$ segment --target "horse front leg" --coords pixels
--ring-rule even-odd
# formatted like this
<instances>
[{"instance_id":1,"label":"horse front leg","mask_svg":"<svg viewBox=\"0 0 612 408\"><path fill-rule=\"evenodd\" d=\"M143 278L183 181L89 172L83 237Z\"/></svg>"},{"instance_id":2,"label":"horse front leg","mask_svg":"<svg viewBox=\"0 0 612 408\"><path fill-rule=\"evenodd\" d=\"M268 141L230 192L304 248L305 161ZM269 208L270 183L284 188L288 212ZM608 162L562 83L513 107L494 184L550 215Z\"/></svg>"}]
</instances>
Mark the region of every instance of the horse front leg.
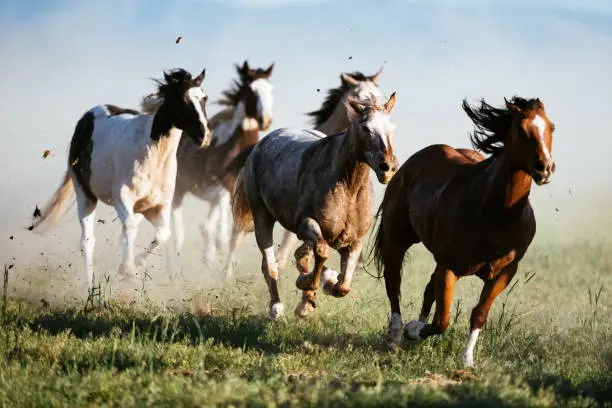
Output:
<instances>
[{"instance_id":1,"label":"horse front leg","mask_svg":"<svg viewBox=\"0 0 612 408\"><path fill-rule=\"evenodd\" d=\"M170 223L171 215L169 206L163 206L148 210L144 214L145 218L155 227L155 238L150 244L140 257L139 261L139 265L146 268L146 263L150 255L160 247L167 242L171 235Z\"/></svg>"},{"instance_id":2,"label":"horse front leg","mask_svg":"<svg viewBox=\"0 0 612 408\"><path fill-rule=\"evenodd\" d=\"M475 307L472 312L470 320L470 332L467 343L461 357L462 363L467 367L473 367L474 363L473 352L481 329L486 322L490 308L496 298L507 286L517 272L518 264L515 262L505 267L503 271L492 279L485 282L481 294L479 302Z\"/></svg>"},{"instance_id":3,"label":"horse front leg","mask_svg":"<svg viewBox=\"0 0 612 408\"><path fill-rule=\"evenodd\" d=\"M172 204L172 219L174 232L175 252L177 256L179 256L184 242L185 236L183 214L182 204L184 199L184 195L175 190L175 193Z\"/></svg>"},{"instance_id":4,"label":"horse front leg","mask_svg":"<svg viewBox=\"0 0 612 408\"><path fill-rule=\"evenodd\" d=\"M313 255L312 247L305 243L296 249L294 255L297 269L300 275L307 275L310 271L310 262ZM313 290L307 290L302 292L302 299L298 304L294 312L298 317L306 317L312 313L316 307L316 292Z\"/></svg>"},{"instance_id":5,"label":"horse front leg","mask_svg":"<svg viewBox=\"0 0 612 408\"><path fill-rule=\"evenodd\" d=\"M330 269L326 269L323 274L323 289L326 294L339 298L345 296L349 293L353 275L357 267L361 255L362 241L359 242L351 246L340 249L341 261L341 270L340 279L338 279L338 275L336 271Z\"/></svg>"},{"instance_id":6,"label":"horse front leg","mask_svg":"<svg viewBox=\"0 0 612 408\"><path fill-rule=\"evenodd\" d=\"M233 275L233 264L235 260L237 250L245 234L244 232L236 230L235 226L232 230L231 238L230 239L229 252L226 265L225 272L226 273L225 278L226 282L228 282L232 279Z\"/></svg>"},{"instance_id":7,"label":"horse front leg","mask_svg":"<svg viewBox=\"0 0 612 408\"><path fill-rule=\"evenodd\" d=\"M298 232L298 238L313 249L315 261L313 272L305 274L301 272L296 281L296 287L301 290L306 291L315 291L320 285L322 272L326 261L329 255L329 247L322 234L319 224L313 218L305 218L300 225Z\"/></svg>"}]
</instances>

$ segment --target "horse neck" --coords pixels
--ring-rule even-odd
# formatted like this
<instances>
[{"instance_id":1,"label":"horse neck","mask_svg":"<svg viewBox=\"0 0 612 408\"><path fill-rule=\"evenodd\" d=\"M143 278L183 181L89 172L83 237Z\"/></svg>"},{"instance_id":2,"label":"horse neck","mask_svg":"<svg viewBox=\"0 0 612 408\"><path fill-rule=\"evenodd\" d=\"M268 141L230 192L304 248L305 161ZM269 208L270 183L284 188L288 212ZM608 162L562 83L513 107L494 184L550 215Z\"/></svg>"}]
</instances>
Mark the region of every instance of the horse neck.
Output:
<instances>
[{"instance_id":1,"label":"horse neck","mask_svg":"<svg viewBox=\"0 0 612 408\"><path fill-rule=\"evenodd\" d=\"M339 102L334 111L330 117L323 123L314 128L319 131L327 135L333 134L347 129L349 125L349 121L346 113L346 109L343 102Z\"/></svg>"},{"instance_id":2,"label":"horse neck","mask_svg":"<svg viewBox=\"0 0 612 408\"><path fill-rule=\"evenodd\" d=\"M360 149L357 137L357 124L352 124L345 132L334 136L342 139L333 159L335 163L334 168L335 174L337 181L346 185L351 192L357 192L362 186L369 186L369 166L363 160L360 153Z\"/></svg>"},{"instance_id":3,"label":"horse neck","mask_svg":"<svg viewBox=\"0 0 612 408\"><path fill-rule=\"evenodd\" d=\"M223 134L214 135L215 131L213 129L213 134L217 140L217 144L222 144L232 141L236 142L236 138L240 136L238 130L242 130L243 122L246 118L243 102L239 102L234 109L233 114L230 118L222 122L218 125L216 129L222 130Z\"/></svg>"},{"instance_id":4,"label":"horse neck","mask_svg":"<svg viewBox=\"0 0 612 408\"><path fill-rule=\"evenodd\" d=\"M493 160L485 174L488 179L485 196L485 207L494 210L500 210L505 211L516 208L517 204L526 204L529 196L532 182L532 178L524 171L513 166L510 154L506 148L501 155L492 159Z\"/></svg>"},{"instance_id":5,"label":"horse neck","mask_svg":"<svg viewBox=\"0 0 612 408\"><path fill-rule=\"evenodd\" d=\"M159 145L159 146L163 145L163 151L167 154L175 154L181 139L182 131L174 126L174 117L169 107L164 102L152 115L152 122L149 142L151 146Z\"/></svg>"}]
</instances>

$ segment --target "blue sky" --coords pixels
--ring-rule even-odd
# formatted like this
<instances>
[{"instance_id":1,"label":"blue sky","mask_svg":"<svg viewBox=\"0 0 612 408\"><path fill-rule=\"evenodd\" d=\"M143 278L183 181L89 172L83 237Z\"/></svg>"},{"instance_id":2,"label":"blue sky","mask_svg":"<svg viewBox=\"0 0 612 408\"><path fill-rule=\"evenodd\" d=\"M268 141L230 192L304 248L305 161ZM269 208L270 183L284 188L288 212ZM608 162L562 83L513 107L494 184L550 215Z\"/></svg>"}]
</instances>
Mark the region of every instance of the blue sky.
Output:
<instances>
[{"instance_id":1,"label":"blue sky","mask_svg":"<svg viewBox=\"0 0 612 408\"><path fill-rule=\"evenodd\" d=\"M344 0L193 0L175 1L112 0L99 2L68 0L1 0L0 7L0 135L5 156L0 164L3 214L0 218L0 230L10 230L27 223L34 203L42 204L56 188L64 171L68 144L78 116L99 102L136 107L140 97L154 89L150 77L160 77L163 69L180 66L194 72L207 67L206 90L214 101L235 75L232 65L248 58L253 66L267 66L274 60L277 66L271 79L275 86L274 128L284 126L309 127L304 113L319 108L326 89L338 85L340 72L358 70L371 74L384 65L380 85L385 94L398 91L394 119L397 124L396 149L400 163L426 144L441 143L467 147L471 125L459 106L464 96L473 101L483 96L494 105L515 94L541 97L556 128L553 151L559 169L551 185L533 190L533 197L542 212L554 210L549 197L558 197L569 189L589 191L603 184L605 193L612 187L612 162L608 158L612 145L608 125L612 112L612 2L607 0L476 1ZM41 160L43 149L54 149L55 157ZM177 46L174 41L179 34L184 38ZM211 104L211 113L219 108Z\"/></svg>"}]
</instances>

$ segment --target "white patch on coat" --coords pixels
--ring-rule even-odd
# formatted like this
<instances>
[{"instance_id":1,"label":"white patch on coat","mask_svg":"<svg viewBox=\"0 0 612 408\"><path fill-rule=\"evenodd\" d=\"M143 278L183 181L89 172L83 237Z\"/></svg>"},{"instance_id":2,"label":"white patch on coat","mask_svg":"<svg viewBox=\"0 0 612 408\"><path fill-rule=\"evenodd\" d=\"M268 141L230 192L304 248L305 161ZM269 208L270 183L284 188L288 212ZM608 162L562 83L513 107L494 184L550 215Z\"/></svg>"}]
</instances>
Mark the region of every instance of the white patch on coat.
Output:
<instances>
[{"instance_id":1,"label":"white patch on coat","mask_svg":"<svg viewBox=\"0 0 612 408\"><path fill-rule=\"evenodd\" d=\"M204 114L203 106L202 102L206 95L200 86L190 88L187 92L187 96L194 106L198 115L199 120L201 123L204 129L208 128L207 120Z\"/></svg>"},{"instance_id":2,"label":"white patch on coat","mask_svg":"<svg viewBox=\"0 0 612 408\"><path fill-rule=\"evenodd\" d=\"M541 143L546 160L551 160L551 155L549 151L548 146L546 145L544 137L547 125L547 123L540 115L536 115L532 121L532 123L537 127L538 131L539 138Z\"/></svg>"}]
</instances>

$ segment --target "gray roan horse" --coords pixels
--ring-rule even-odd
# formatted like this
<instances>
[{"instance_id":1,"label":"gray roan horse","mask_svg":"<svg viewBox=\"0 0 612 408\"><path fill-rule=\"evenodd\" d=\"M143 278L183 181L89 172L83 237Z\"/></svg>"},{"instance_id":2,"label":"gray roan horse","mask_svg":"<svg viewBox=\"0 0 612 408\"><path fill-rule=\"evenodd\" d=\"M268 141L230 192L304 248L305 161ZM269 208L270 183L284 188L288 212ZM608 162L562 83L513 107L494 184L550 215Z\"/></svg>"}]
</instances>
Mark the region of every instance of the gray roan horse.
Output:
<instances>
[{"instance_id":1,"label":"gray roan horse","mask_svg":"<svg viewBox=\"0 0 612 408\"><path fill-rule=\"evenodd\" d=\"M273 226L278 222L305 243L294 252L299 273L296 285L304 293L294 313L300 316L308 315L315 307L315 291L323 281L323 290L330 295L343 298L350 290L351 280L361 252L364 237L372 222L373 187L370 178L370 167L374 170L379 181L384 184L389 183L399 164L393 152L392 142L395 129L390 113L395 104L395 92L382 107L374 101L357 101L349 98L346 108L349 115L348 131L328 136L319 131L282 128L271 132L254 147L238 177L232 196L232 208L236 229L244 231L255 231L257 244L263 256L262 271L267 282L271 298L269 316L272 321L282 315L283 309L277 287L279 272L273 245ZM341 258L341 274L323 266L329 255L329 246L339 251ZM310 258L314 254L314 270L309 272Z\"/></svg>"},{"instance_id":2,"label":"gray roan horse","mask_svg":"<svg viewBox=\"0 0 612 408\"><path fill-rule=\"evenodd\" d=\"M341 83L339 87L330 89L327 96L320 109L306 114L312 118L315 125L314 129L327 135L337 133L347 129L349 122L346 106L346 102L348 98L360 100L372 100L379 104L384 103L382 95L378 87L378 82L383 69L368 77L361 72L345 73L340 74ZM279 253L279 269L284 269L290 253L297 244L297 237L290 230L285 230ZM227 167L223 185L234 185L238 174L249 154L251 149L246 149ZM231 278L236 253L244 233L234 228L231 238L229 255L227 260L226 273L226 279Z\"/></svg>"}]
</instances>

